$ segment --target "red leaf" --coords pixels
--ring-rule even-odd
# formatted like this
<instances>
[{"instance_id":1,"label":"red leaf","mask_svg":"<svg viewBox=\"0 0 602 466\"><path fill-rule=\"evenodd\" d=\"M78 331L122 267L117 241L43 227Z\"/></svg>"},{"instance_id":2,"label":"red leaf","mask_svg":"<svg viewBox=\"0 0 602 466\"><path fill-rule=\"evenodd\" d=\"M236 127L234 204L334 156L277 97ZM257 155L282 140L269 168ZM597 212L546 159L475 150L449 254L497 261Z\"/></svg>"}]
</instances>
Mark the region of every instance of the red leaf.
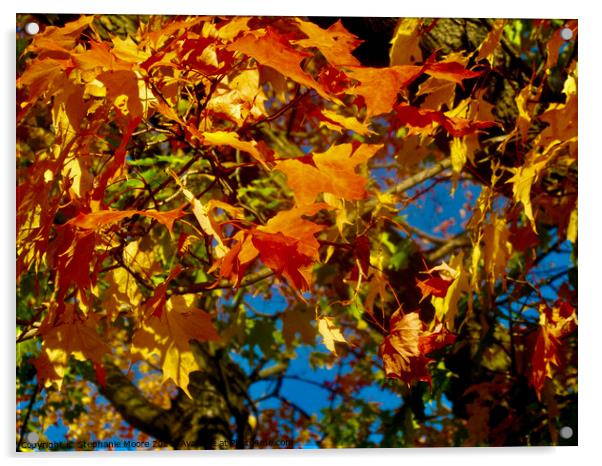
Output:
<instances>
[{"instance_id":1,"label":"red leaf","mask_svg":"<svg viewBox=\"0 0 602 466\"><path fill-rule=\"evenodd\" d=\"M498 123L491 121L481 121L455 117L449 117L440 111L423 109L404 104L400 104L395 107L395 122L397 126L409 126L417 128L423 128L438 123L451 135L455 137L460 137L477 132L477 131L498 125Z\"/></svg>"},{"instance_id":2,"label":"red leaf","mask_svg":"<svg viewBox=\"0 0 602 466\"><path fill-rule=\"evenodd\" d=\"M460 63L451 61L452 62L442 62L426 64L424 72L434 77L451 81L461 84L464 79L476 78L482 74L482 72L476 72L468 70Z\"/></svg>"},{"instance_id":3,"label":"red leaf","mask_svg":"<svg viewBox=\"0 0 602 466\"><path fill-rule=\"evenodd\" d=\"M93 364L96 376L96 378L100 386L104 388L106 385L106 372L104 368L101 363L95 362Z\"/></svg>"},{"instance_id":4,"label":"red leaf","mask_svg":"<svg viewBox=\"0 0 602 466\"><path fill-rule=\"evenodd\" d=\"M442 120L441 123L448 132L450 134L455 137L460 137L474 133L480 130L495 126L499 126L498 122L490 121L485 121L471 120L463 118L445 116Z\"/></svg>"},{"instance_id":5,"label":"red leaf","mask_svg":"<svg viewBox=\"0 0 602 466\"><path fill-rule=\"evenodd\" d=\"M440 323L433 331L432 333L421 335L419 338L419 349L422 354L427 355L443 347L453 343L456 340L456 336L450 332Z\"/></svg>"},{"instance_id":6,"label":"red leaf","mask_svg":"<svg viewBox=\"0 0 602 466\"><path fill-rule=\"evenodd\" d=\"M552 378L553 372L553 366L559 367L562 365L561 354L561 349L562 339L574 331L577 325L575 312L574 308L567 303L561 302L552 309L543 305L540 308L540 320L528 375L530 385L534 387L538 398L540 398L545 382L546 377Z\"/></svg>"},{"instance_id":7,"label":"red leaf","mask_svg":"<svg viewBox=\"0 0 602 466\"><path fill-rule=\"evenodd\" d=\"M447 293L449 287L453 282L453 280L448 280L441 278L437 276L432 276L427 279L423 281L416 279L417 286L420 288L422 295L421 301L427 297L431 295L438 297L445 297Z\"/></svg>"},{"instance_id":8,"label":"red leaf","mask_svg":"<svg viewBox=\"0 0 602 466\"><path fill-rule=\"evenodd\" d=\"M513 226L511 229L511 235L510 240L515 250L521 251L521 252L534 247L538 245L540 241L539 237L533 230L531 226L525 226L519 227Z\"/></svg>"},{"instance_id":9,"label":"red leaf","mask_svg":"<svg viewBox=\"0 0 602 466\"><path fill-rule=\"evenodd\" d=\"M271 234L256 230L253 234L252 240L259 253L261 260L279 276L284 276L287 280L296 290L305 291L309 290L309 277L311 273L312 258L300 253L298 249L299 241L293 238L285 236L281 233Z\"/></svg>"}]
</instances>

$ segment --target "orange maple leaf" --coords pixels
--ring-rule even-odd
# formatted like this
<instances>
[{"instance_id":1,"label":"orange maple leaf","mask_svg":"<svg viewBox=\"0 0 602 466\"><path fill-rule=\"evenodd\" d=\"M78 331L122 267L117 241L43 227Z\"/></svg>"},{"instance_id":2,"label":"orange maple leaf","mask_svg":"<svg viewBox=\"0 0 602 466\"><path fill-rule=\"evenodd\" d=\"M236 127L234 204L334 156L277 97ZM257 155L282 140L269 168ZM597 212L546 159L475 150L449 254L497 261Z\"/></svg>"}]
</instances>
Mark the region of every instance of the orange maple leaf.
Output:
<instances>
[{"instance_id":1,"label":"orange maple leaf","mask_svg":"<svg viewBox=\"0 0 602 466\"><path fill-rule=\"evenodd\" d=\"M96 230L106 225L119 221L136 214L140 214L152 218L165 225L171 233L174 221L185 215L184 209L187 205L183 204L179 208L164 212L153 210L144 211L132 210L119 211L115 210L103 210L87 213L80 213L68 222L68 223L85 230Z\"/></svg>"},{"instance_id":2,"label":"orange maple leaf","mask_svg":"<svg viewBox=\"0 0 602 466\"><path fill-rule=\"evenodd\" d=\"M250 230L240 231L233 237L238 241L223 258L215 264L213 268L220 266L220 276L234 280L235 287L239 285L244 273L252 261L259 256L263 263L271 269L276 275L284 277L296 291L307 291L311 282L311 267L319 258L319 243L314 235L325 227L302 218L303 215L314 215L320 210L329 208L328 204L318 203L279 212L264 225Z\"/></svg>"},{"instance_id":3,"label":"orange maple leaf","mask_svg":"<svg viewBox=\"0 0 602 466\"><path fill-rule=\"evenodd\" d=\"M283 75L293 80L298 83L315 90L319 95L329 100L337 101L337 99L330 95L322 85L313 79L314 78L303 70L301 66L301 61L312 55L306 52L300 51L292 47L287 39L270 27L266 27L264 34L260 31L250 31L245 34L226 47L227 50L240 52L255 59L259 64L271 67Z\"/></svg>"},{"instance_id":4,"label":"orange maple leaf","mask_svg":"<svg viewBox=\"0 0 602 466\"><path fill-rule=\"evenodd\" d=\"M274 168L283 172L287 177L288 184L294 193L297 205L305 205L313 203L317 195L321 193L329 193L339 198L350 200L360 200L366 197L365 187L368 181L364 177L355 173L355 168L375 155L384 146L364 144L354 150L352 144L332 145L325 153L314 153L309 163L296 159L291 159L280 162Z\"/></svg>"},{"instance_id":5,"label":"orange maple leaf","mask_svg":"<svg viewBox=\"0 0 602 466\"><path fill-rule=\"evenodd\" d=\"M353 56L351 52L360 45L363 41L347 31L342 24L340 19L325 30L312 23L296 19L299 29L309 38L294 41L294 43L306 48L311 47L316 47L332 65L346 65L359 66L360 62Z\"/></svg>"},{"instance_id":6,"label":"orange maple leaf","mask_svg":"<svg viewBox=\"0 0 602 466\"><path fill-rule=\"evenodd\" d=\"M392 110L397 98L399 92L417 78L423 71L423 66L402 65L385 68L349 67L349 74L352 79L358 81L358 85L347 90L346 93L354 95L359 95L363 97L367 110L367 117L388 113Z\"/></svg>"}]
</instances>

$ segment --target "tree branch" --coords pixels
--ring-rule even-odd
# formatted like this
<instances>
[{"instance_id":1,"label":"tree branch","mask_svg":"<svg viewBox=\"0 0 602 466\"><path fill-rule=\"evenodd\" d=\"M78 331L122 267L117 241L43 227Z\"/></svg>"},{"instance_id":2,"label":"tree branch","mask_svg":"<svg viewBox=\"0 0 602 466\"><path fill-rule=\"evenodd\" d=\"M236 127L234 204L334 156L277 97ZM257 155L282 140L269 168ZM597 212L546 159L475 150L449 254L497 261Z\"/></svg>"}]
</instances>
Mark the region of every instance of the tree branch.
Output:
<instances>
[{"instance_id":1,"label":"tree branch","mask_svg":"<svg viewBox=\"0 0 602 466\"><path fill-rule=\"evenodd\" d=\"M163 442L173 445L174 436L171 427L174 423L170 412L150 402L119 368L112 363L108 362L102 365L107 373L104 385L93 380L98 386L101 394L108 399L126 421L134 427Z\"/></svg>"},{"instance_id":2,"label":"tree branch","mask_svg":"<svg viewBox=\"0 0 602 466\"><path fill-rule=\"evenodd\" d=\"M205 282L194 284L187 286L178 286L169 290L173 294L177 295L202 292L217 289L230 289L235 287L229 280L221 280L216 286L216 282ZM266 268L255 273L247 275L242 279L238 288L249 286L274 275L273 271Z\"/></svg>"}]
</instances>

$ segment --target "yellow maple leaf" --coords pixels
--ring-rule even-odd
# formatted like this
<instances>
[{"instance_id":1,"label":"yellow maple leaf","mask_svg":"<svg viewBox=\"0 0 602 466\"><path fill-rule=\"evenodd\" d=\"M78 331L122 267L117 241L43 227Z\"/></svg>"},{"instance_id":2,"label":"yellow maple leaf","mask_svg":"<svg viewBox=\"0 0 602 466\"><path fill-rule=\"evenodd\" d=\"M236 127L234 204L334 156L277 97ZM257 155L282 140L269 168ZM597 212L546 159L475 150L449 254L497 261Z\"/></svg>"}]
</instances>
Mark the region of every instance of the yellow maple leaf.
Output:
<instances>
[{"instance_id":1,"label":"yellow maple leaf","mask_svg":"<svg viewBox=\"0 0 602 466\"><path fill-rule=\"evenodd\" d=\"M537 233L531 201L531 190L532 186L547 163L547 160L542 160L535 163L531 163L524 166L512 169L515 175L506 182L513 183L513 193L515 201L523 204L526 217L528 218L535 232Z\"/></svg>"},{"instance_id":2,"label":"yellow maple leaf","mask_svg":"<svg viewBox=\"0 0 602 466\"><path fill-rule=\"evenodd\" d=\"M43 336L42 353L34 362L39 372L40 381L46 386L56 382L60 390L68 362L71 356L80 361L90 360L96 363L100 363L103 356L111 351L110 349L97 333L96 328L95 318L91 317L84 321L76 320L47 328L41 327L39 333Z\"/></svg>"},{"instance_id":3,"label":"yellow maple leaf","mask_svg":"<svg viewBox=\"0 0 602 466\"><path fill-rule=\"evenodd\" d=\"M577 242L578 226L578 211L576 206L571 213L567 230L567 239L573 243Z\"/></svg>"},{"instance_id":4,"label":"yellow maple leaf","mask_svg":"<svg viewBox=\"0 0 602 466\"><path fill-rule=\"evenodd\" d=\"M422 20L417 18L405 18L399 20L390 43L391 47L389 53L390 65L404 65L422 61L422 53L419 46L420 36L420 28L422 24Z\"/></svg>"},{"instance_id":5,"label":"yellow maple leaf","mask_svg":"<svg viewBox=\"0 0 602 466\"><path fill-rule=\"evenodd\" d=\"M505 271L512 251L512 247L509 241L510 237L510 232L504 218L497 218L494 214L490 223L483 228L483 252L484 268L487 274L491 292L496 280L505 276Z\"/></svg>"},{"instance_id":6,"label":"yellow maple leaf","mask_svg":"<svg viewBox=\"0 0 602 466\"><path fill-rule=\"evenodd\" d=\"M148 360L155 354L160 358L164 382L170 379L190 396L188 389L189 377L190 372L201 369L191 350L189 341L195 339L201 341L217 341L219 337L213 325L209 314L192 305L193 296L172 296L167 302L163 309L159 309L149 317L135 333L132 342L132 352L143 359Z\"/></svg>"},{"instance_id":7,"label":"yellow maple leaf","mask_svg":"<svg viewBox=\"0 0 602 466\"><path fill-rule=\"evenodd\" d=\"M335 342L346 343L347 342L342 333L335 325L333 319L328 317L322 317L318 319L318 331L323 337L325 346L333 353L336 355Z\"/></svg>"},{"instance_id":8,"label":"yellow maple leaf","mask_svg":"<svg viewBox=\"0 0 602 466\"><path fill-rule=\"evenodd\" d=\"M431 296L431 302L435 310L438 323L445 321L448 329L453 331L455 327L454 320L458 310L458 302L462 294L470 291L470 286L467 273L463 266L464 253L462 252L452 258L449 266L444 263L430 271L442 270L447 272L453 280L447 291L445 297ZM470 298L468 303L471 304Z\"/></svg>"}]
</instances>

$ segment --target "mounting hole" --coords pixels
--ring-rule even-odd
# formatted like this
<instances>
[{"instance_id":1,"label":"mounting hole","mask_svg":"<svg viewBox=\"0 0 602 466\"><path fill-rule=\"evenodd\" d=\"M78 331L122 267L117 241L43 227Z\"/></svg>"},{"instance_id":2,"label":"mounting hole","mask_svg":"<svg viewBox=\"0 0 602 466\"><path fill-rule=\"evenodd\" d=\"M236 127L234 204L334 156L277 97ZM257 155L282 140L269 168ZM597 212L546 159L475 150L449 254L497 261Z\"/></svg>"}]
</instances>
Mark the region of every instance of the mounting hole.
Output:
<instances>
[{"instance_id":1,"label":"mounting hole","mask_svg":"<svg viewBox=\"0 0 602 466\"><path fill-rule=\"evenodd\" d=\"M561 428L559 432L561 438L562 437L564 439L570 439L573 435L573 430L572 428L568 426L565 426Z\"/></svg>"},{"instance_id":2,"label":"mounting hole","mask_svg":"<svg viewBox=\"0 0 602 466\"><path fill-rule=\"evenodd\" d=\"M39 32L40 28L38 24L34 22L30 22L25 25L25 32L30 35L35 35Z\"/></svg>"},{"instance_id":3,"label":"mounting hole","mask_svg":"<svg viewBox=\"0 0 602 466\"><path fill-rule=\"evenodd\" d=\"M564 28L560 31L560 35L563 40L567 41L572 39L573 37L573 31L569 28Z\"/></svg>"}]
</instances>

